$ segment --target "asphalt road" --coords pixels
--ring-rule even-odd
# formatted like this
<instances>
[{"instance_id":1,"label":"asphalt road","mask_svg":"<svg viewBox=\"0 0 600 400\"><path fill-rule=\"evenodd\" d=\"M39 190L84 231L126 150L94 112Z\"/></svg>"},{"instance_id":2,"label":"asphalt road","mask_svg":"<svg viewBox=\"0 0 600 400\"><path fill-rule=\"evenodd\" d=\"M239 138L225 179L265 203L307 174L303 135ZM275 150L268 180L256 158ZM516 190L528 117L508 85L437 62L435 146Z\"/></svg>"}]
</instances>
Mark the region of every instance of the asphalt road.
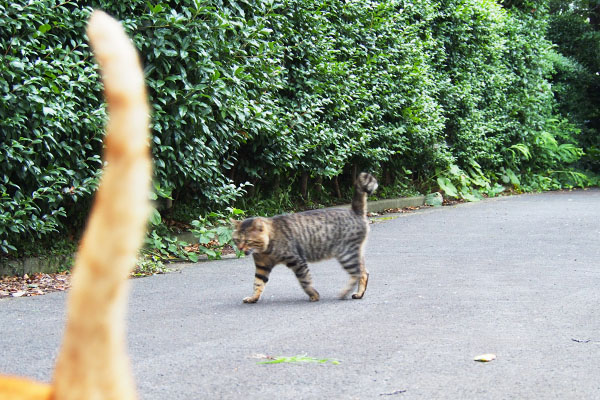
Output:
<instances>
[{"instance_id":1,"label":"asphalt road","mask_svg":"<svg viewBox=\"0 0 600 400\"><path fill-rule=\"evenodd\" d=\"M242 304L242 298L250 294L254 275L251 259L229 260L196 264L171 274L133 280L129 319L129 346L141 399L599 399L600 393L600 189L508 197L384 218L373 224L365 258L372 276L364 299L339 301L336 297L348 278L334 260L312 265L313 278L323 300L311 304L292 275L284 266L274 269L262 299L254 305ZM56 293L40 297L0 300L0 371L49 380L63 328L65 294ZM334 359L340 363L260 364L259 356L301 356ZM490 363L473 362L474 356L493 352L498 358Z\"/></svg>"}]
</instances>

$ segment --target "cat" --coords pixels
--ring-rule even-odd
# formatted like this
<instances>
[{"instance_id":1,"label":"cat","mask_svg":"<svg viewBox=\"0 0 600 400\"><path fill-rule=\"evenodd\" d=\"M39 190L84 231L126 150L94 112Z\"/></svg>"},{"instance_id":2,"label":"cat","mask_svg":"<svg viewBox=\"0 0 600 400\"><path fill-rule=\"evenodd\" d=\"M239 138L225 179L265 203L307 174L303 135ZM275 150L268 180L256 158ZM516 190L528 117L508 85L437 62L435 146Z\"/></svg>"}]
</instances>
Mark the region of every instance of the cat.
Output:
<instances>
[{"instance_id":1,"label":"cat","mask_svg":"<svg viewBox=\"0 0 600 400\"><path fill-rule=\"evenodd\" d=\"M333 258L337 259L350 276L350 280L346 288L341 292L340 298L345 298L358 283L358 290L351 298L361 299L364 295L367 286L369 274L364 264L364 248L369 230L369 224L366 214L366 197L375 191L378 185L376 179L370 174L363 172L356 178L354 195L350 209L330 209L314 210L286 215L280 215L269 218L257 217L234 222L233 240L239 250L252 255L255 263L255 276L252 295L243 299L243 303L254 303L258 301L264 289L273 268L278 264L284 264L294 272L301 286L311 301L318 301L320 296L313 286L307 263Z\"/></svg>"},{"instance_id":2,"label":"cat","mask_svg":"<svg viewBox=\"0 0 600 400\"><path fill-rule=\"evenodd\" d=\"M68 301L67 321L62 345L56 363L52 383L48 385L19 378L0 376L0 400L48 399L57 400L136 399L136 391L125 346L125 318L128 276L135 264L136 257L143 240L150 208L149 197L152 169L150 154L149 135L150 110L148 104L143 72L137 52L119 22L100 11L93 11L88 23L87 34L102 72L109 117L106 129L104 158L106 162L102 178L76 258Z\"/></svg>"}]
</instances>

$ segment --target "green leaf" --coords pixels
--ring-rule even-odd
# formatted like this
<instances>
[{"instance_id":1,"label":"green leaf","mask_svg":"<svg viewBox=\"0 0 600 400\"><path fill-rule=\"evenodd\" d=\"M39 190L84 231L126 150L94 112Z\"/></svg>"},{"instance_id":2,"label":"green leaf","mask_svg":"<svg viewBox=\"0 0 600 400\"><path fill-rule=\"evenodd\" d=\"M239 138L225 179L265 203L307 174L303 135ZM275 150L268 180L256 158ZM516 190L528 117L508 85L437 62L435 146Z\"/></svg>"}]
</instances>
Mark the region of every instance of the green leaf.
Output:
<instances>
[{"instance_id":1,"label":"green leaf","mask_svg":"<svg viewBox=\"0 0 600 400\"><path fill-rule=\"evenodd\" d=\"M213 250L212 249L201 246L200 245L200 250L209 257L212 258L217 257L217 252L216 252Z\"/></svg>"},{"instance_id":2,"label":"green leaf","mask_svg":"<svg viewBox=\"0 0 600 400\"><path fill-rule=\"evenodd\" d=\"M460 193L460 197L470 202L475 202L479 201L483 199L483 197L480 193L476 191L466 190L462 190Z\"/></svg>"},{"instance_id":3,"label":"green leaf","mask_svg":"<svg viewBox=\"0 0 600 400\"><path fill-rule=\"evenodd\" d=\"M148 6L151 12L151 13L156 14L163 12L165 10L164 5L160 4L153 6L149 3L147 3Z\"/></svg>"},{"instance_id":4,"label":"green leaf","mask_svg":"<svg viewBox=\"0 0 600 400\"><path fill-rule=\"evenodd\" d=\"M458 191L457 189L448 178L444 177L437 177L437 182L439 186L445 193L447 195L451 197L457 198L458 196Z\"/></svg>"},{"instance_id":5,"label":"green leaf","mask_svg":"<svg viewBox=\"0 0 600 400\"><path fill-rule=\"evenodd\" d=\"M508 182L505 183L511 182L510 183L515 186L520 186L520 181L515 172L510 169L506 169L505 172L506 177L508 177Z\"/></svg>"},{"instance_id":6,"label":"green leaf","mask_svg":"<svg viewBox=\"0 0 600 400\"><path fill-rule=\"evenodd\" d=\"M162 220L161 215L156 209L152 209L152 211L150 217L150 222L153 226L157 226L161 224Z\"/></svg>"},{"instance_id":7,"label":"green leaf","mask_svg":"<svg viewBox=\"0 0 600 400\"><path fill-rule=\"evenodd\" d=\"M525 159L529 160L532 156L529 147L525 144L516 144L511 146L510 145L509 149L521 153Z\"/></svg>"},{"instance_id":8,"label":"green leaf","mask_svg":"<svg viewBox=\"0 0 600 400\"><path fill-rule=\"evenodd\" d=\"M47 24L44 24L39 26L38 30L42 35L49 31L52 28L51 25Z\"/></svg>"},{"instance_id":9,"label":"green leaf","mask_svg":"<svg viewBox=\"0 0 600 400\"><path fill-rule=\"evenodd\" d=\"M179 115L182 119L187 114L187 110L188 110L187 106L183 105L179 107Z\"/></svg>"},{"instance_id":10,"label":"green leaf","mask_svg":"<svg viewBox=\"0 0 600 400\"><path fill-rule=\"evenodd\" d=\"M22 70L25 68L25 64L19 60L16 60L16 59L12 61L11 60L10 65L13 67Z\"/></svg>"},{"instance_id":11,"label":"green leaf","mask_svg":"<svg viewBox=\"0 0 600 400\"><path fill-rule=\"evenodd\" d=\"M56 111L52 108L51 107L43 106L43 114L47 116L48 115L56 115Z\"/></svg>"},{"instance_id":12,"label":"green leaf","mask_svg":"<svg viewBox=\"0 0 600 400\"><path fill-rule=\"evenodd\" d=\"M284 357L279 357L273 358L267 361L258 362L258 364L270 364L293 363L316 363L323 364L330 363L334 365L339 365L340 363L338 360L326 358L322 359L315 358L313 357L309 357L305 355L298 355L300 356Z\"/></svg>"}]
</instances>

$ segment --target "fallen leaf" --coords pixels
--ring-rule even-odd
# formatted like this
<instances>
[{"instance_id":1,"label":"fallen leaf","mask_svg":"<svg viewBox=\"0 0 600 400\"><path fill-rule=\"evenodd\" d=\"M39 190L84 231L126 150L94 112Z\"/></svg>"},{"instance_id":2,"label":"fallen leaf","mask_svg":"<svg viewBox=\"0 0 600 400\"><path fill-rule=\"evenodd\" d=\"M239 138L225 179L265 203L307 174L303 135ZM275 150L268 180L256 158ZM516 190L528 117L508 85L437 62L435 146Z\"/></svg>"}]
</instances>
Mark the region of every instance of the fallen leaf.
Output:
<instances>
[{"instance_id":1,"label":"fallen leaf","mask_svg":"<svg viewBox=\"0 0 600 400\"><path fill-rule=\"evenodd\" d=\"M273 360L274 358L274 357L266 355L266 354L259 353L255 353L250 356L250 358L261 359L266 359Z\"/></svg>"},{"instance_id":2,"label":"fallen leaf","mask_svg":"<svg viewBox=\"0 0 600 400\"><path fill-rule=\"evenodd\" d=\"M572 338L571 340L578 343L588 343L592 341L589 339L582 339Z\"/></svg>"},{"instance_id":3,"label":"fallen leaf","mask_svg":"<svg viewBox=\"0 0 600 400\"><path fill-rule=\"evenodd\" d=\"M391 396L405 393L408 391L406 390L395 390L397 391L386 393L380 393L380 396Z\"/></svg>"},{"instance_id":4,"label":"fallen leaf","mask_svg":"<svg viewBox=\"0 0 600 400\"><path fill-rule=\"evenodd\" d=\"M488 362L492 361L496 359L496 356L497 355L488 353L489 354L483 354L475 357L474 360L474 361L481 362Z\"/></svg>"}]
</instances>

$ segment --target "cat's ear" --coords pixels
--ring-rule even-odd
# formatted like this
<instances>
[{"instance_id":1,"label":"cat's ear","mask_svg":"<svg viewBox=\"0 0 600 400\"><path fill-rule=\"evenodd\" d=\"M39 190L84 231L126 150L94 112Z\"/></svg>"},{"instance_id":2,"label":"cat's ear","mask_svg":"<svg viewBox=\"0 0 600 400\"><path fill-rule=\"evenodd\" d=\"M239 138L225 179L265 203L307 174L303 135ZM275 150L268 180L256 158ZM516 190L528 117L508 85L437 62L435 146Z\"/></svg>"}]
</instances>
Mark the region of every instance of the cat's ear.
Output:
<instances>
[{"instance_id":1,"label":"cat's ear","mask_svg":"<svg viewBox=\"0 0 600 400\"><path fill-rule=\"evenodd\" d=\"M262 218L256 218L253 224L254 229L255 229L260 232L263 232L264 228L265 228L265 224Z\"/></svg>"},{"instance_id":2,"label":"cat's ear","mask_svg":"<svg viewBox=\"0 0 600 400\"><path fill-rule=\"evenodd\" d=\"M232 218L230 218L229 222L230 222L233 227L233 228L237 230L238 229L241 222L241 221L236 220Z\"/></svg>"}]
</instances>

